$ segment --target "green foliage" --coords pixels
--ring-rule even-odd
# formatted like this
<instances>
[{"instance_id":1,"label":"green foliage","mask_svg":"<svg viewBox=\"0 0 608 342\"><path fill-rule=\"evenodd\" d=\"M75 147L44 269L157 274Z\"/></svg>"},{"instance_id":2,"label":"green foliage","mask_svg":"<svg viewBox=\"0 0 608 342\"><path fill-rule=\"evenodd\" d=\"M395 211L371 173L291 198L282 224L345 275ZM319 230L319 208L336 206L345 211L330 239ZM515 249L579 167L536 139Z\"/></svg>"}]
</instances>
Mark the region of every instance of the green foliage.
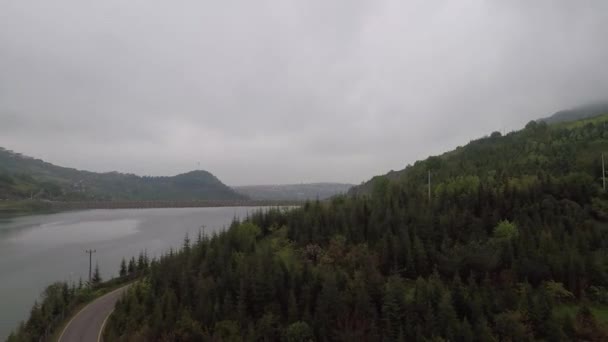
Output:
<instances>
[{"instance_id":1,"label":"green foliage","mask_svg":"<svg viewBox=\"0 0 608 342\"><path fill-rule=\"evenodd\" d=\"M503 240L510 240L518 238L519 232L516 225L506 220L502 220L494 229L493 235L496 239Z\"/></svg>"},{"instance_id":2,"label":"green foliage","mask_svg":"<svg viewBox=\"0 0 608 342\"><path fill-rule=\"evenodd\" d=\"M285 340L288 342L306 342L313 341L313 335L311 329L306 322L299 321L292 324L287 327L285 333Z\"/></svg>"},{"instance_id":3,"label":"green foliage","mask_svg":"<svg viewBox=\"0 0 608 342\"><path fill-rule=\"evenodd\" d=\"M591 311L587 306L581 306L575 317L574 329L581 340L592 341L604 341L608 340L608 334L604 328L600 325L595 317Z\"/></svg>"},{"instance_id":4,"label":"green foliage","mask_svg":"<svg viewBox=\"0 0 608 342\"><path fill-rule=\"evenodd\" d=\"M592 305L587 305L587 307L591 312L594 318L601 324L608 324L608 305L602 304L594 304ZM575 317L578 311L581 309L582 305L580 304L575 304L569 303L567 304L563 304L556 306L555 311L555 315L562 317L566 316Z\"/></svg>"},{"instance_id":5,"label":"green foliage","mask_svg":"<svg viewBox=\"0 0 608 342\"><path fill-rule=\"evenodd\" d=\"M84 303L86 303L103 294L123 284L120 278L106 283L97 284L95 287L87 286L83 286L83 282L70 284L63 282L57 282L47 287L42 294L40 299L31 309L29 319L21 324L7 339L8 342L30 342L47 341L66 320Z\"/></svg>"},{"instance_id":6,"label":"green foliage","mask_svg":"<svg viewBox=\"0 0 608 342\"><path fill-rule=\"evenodd\" d=\"M386 196L389 186L389 179L385 177L376 177L376 178L372 180L373 184L373 190L372 195L376 198L380 199Z\"/></svg>"},{"instance_id":7,"label":"green foliage","mask_svg":"<svg viewBox=\"0 0 608 342\"><path fill-rule=\"evenodd\" d=\"M127 264L127 273L144 276L142 285L131 288L116 308L107 325L108 340L178 340L182 341L209 340L421 341L566 341L577 340L606 341L608 334L595 309L582 310L574 315L559 315L563 305L577 305L593 298L600 300L608 284L608 220L598 213L607 197L599 188L598 150L607 147L602 126L595 122L570 128L533 123L521 132L481 139L455 151L411 165L406 170L375 179L371 195L342 196L324 202L314 201L289 211L273 209L253 214L244 222L234 222L229 229L210 237L206 236L151 261L146 271L140 274L134 261ZM427 199L426 177L429 169L433 175L432 200Z\"/></svg>"},{"instance_id":8,"label":"green foliage","mask_svg":"<svg viewBox=\"0 0 608 342\"><path fill-rule=\"evenodd\" d=\"M231 342L238 342L242 340L240 333L239 325L233 321L226 320L218 322L215 326L215 337L222 341Z\"/></svg>"},{"instance_id":9,"label":"green foliage","mask_svg":"<svg viewBox=\"0 0 608 342\"><path fill-rule=\"evenodd\" d=\"M43 212L50 212L52 209L51 204L45 201L35 200L31 200L21 200L17 201L11 200L0 200L0 217L4 214L10 215L19 214L29 214Z\"/></svg>"},{"instance_id":10,"label":"green foliage","mask_svg":"<svg viewBox=\"0 0 608 342\"><path fill-rule=\"evenodd\" d=\"M549 281L544 284L547 294L551 297L553 301L558 302L568 302L574 300L574 295L570 291L566 290L563 284L553 281Z\"/></svg>"},{"instance_id":11,"label":"green foliage","mask_svg":"<svg viewBox=\"0 0 608 342\"><path fill-rule=\"evenodd\" d=\"M522 182L518 188L525 189L532 182L544 181L539 176L560 178L569 174L580 181L585 181L590 190L601 185L601 153L608 153L608 114L589 119L552 125L541 122L531 121L524 130L501 136L496 134L472 141L467 145L439 156L432 157L409 166L402 170L391 172L383 176L374 177L371 181L350 189L351 194L371 195L378 190L378 180L385 179L407 185L408 190L421 193L427 182L427 172L431 170L434 195L453 182L460 182L465 178L476 177L482 185L492 187L498 191L511 189L505 187L507 183L512 184ZM475 189L472 183L467 186L462 185L454 187L453 191L462 191L462 189Z\"/></svg>"},{"instance_id":12,"label":"green foliage","mask_svg":"<svg viewBox=\"0 0 608 342\"><path fill-rule=\"evenodd\" d=\"M120 267L119 276L122 277L126 277L128 273L127 265L125 259L123 258L121 262Z\"/></svg>"},{"instance_id":13,"label":"green foliage","mask_svg":"<svg viewBox=\"0 0 608 342\"><path fill-rule=\"evenodd\" d=\"M98 264L96 264L91 280L91 281L93 285L97 285L101 283L102 281Z\"/></svg>"},{"instance_id":14,"label":"green foliage","mask_svg":"<svg viewBox=\"0 0 608 342\"><path fill-rule=\"evenodd\" d=\"M352 184L332 183L311 183L307 184L264 185L240 186L233 186L232 188L239 193L255 200L291 201L317 200L315 199L324 200L336 195L345 193L353 186Z\"/></svg>"},{"instance_id":15,"label":"green foliage","mask_svg":"<svg viewBox=\"0 0 608 342\"><path fill-rule=\"evenodd\" d=\"M28 199L69 201L92 200L221 200L247 199L247 197L237 193L207 171L194 171L170 177L143 177L115 172L105 173L97 173L61 167L0 148L0 200L19 200Z\"/></svg>"},{"instance_id":16,"label":"green foliage","mask_svg":"<svg viewBox=\"0 0 608 342\"><path fill-rule=\"evenodd\" d=\"M174 334L195 331L228 340L275 340L280 338L297 340L309 330L313 340L413 340L417 339L472 340L568 340L581 334L587 336L589 327L563 329L552 303L578 301L576 292L583 284L599 286L607 281L582 272L584 268L567 266L583 255L591 256L607 243L608 235L597 239L599 231L566 228L586 224L587 217L580 211L582 207L565 201L544 202L545 209L526 210L539 204L533 199L514 194L519 200L518 209L498 207L510 219L490 220L479 230L470 230L467 236L461 237L471 219L465 221L447 208L454 222L463 222L453 230L444 230L440 219L423 231L386 222L387 217L402 215L396 222L423 220L425 212L408 212L400 204L387 211L383 206L397 200L390 195L373 201L363 198L337 199L325 204L314 202L288 212L275 210L254 214L244 223L235 223L225 232L213 237L200 238L177 253L172 252L151 263L147 292L131 290L126 299L120 302L108 326L111 335L126 341L136 336L151 340ZM179 318L185 310L198 325L196 329L185 329ZM159 312L159 329L145 329L153 312ZM550 220L556 224L548 232L533 229L537 224ZM372 231L372 227L387 224L386 238ZM484 196L475 193L471 205L484 202ZM603 329L598 323L592 332L602 337ZM364 217L353 214L364 208L368 210ZM509 242L497 249L496 239ZM310 229L315 229L314 245L310 240ZM507 251L511 251L508 263L502 261ZM571 272L575 272L574 282L567 284ZM571 250L571 256L564 257L564 248ZM503 199L505 207L516 201ZM466 282L460 281L460 274L469 277ZM443 210L437 209L435 213L442 216ZM602 262L591 258L587 263ZM568 241L578 241L577 245L570 245ZM483 232L492 231L492 238ZM508 210L518 210L516 216Z\"/></svg>"}]
</instances>

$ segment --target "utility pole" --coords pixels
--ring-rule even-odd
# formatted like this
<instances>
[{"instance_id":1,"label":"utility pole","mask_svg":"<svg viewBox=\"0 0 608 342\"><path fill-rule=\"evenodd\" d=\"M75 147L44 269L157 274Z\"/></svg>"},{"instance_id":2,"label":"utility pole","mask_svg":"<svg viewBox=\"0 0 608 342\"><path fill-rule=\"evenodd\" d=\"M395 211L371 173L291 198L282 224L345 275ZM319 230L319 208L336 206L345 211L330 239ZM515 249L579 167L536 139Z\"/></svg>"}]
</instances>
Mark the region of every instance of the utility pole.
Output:
<instances>
[{"instance_id":1,"label":"utility pole","mask_svg":"<svg viewBox=\"0 0 608 342\"><path fill-rule=\"evenodd\" d=\"M89 253L89 284L91 284L92 278L92 254L96 252L96 250L92 250L90 249L85 251L88 255Z\"/></svg>"}]
</instances>

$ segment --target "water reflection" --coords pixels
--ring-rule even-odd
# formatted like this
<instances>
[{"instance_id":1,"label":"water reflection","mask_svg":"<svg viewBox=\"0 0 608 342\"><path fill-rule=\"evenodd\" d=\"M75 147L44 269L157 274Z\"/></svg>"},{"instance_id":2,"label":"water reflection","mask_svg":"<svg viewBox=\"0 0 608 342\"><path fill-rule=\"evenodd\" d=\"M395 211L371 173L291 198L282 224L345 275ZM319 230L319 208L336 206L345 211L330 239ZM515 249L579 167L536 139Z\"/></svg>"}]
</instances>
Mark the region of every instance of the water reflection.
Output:
<instances>
[{"instance_id":1,"label":"water reflection","mask_svg":"<svg viewBox=\"0 0 608 342\"><path fill-rule=\"evenodd\" d=\"M121 238L136 233L138 225L140 221L133 219L123 219L119 220L82 222L67 224L60 222L55 222L36 226L36 229L31 229L21 233L16 233L8 240L13 243L18 243L22 245L57 245L62 244L85 243Z\"/></svg>"}]
</instances>

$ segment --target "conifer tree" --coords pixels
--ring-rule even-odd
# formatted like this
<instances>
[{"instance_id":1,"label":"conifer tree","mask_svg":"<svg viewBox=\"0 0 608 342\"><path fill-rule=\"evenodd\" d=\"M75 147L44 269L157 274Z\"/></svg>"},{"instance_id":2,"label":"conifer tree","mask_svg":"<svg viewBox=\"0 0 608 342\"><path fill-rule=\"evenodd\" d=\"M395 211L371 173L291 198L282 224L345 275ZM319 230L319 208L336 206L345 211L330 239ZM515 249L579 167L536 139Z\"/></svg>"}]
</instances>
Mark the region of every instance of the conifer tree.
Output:
<instances>
[{"instance_id":1,"label":"conifer tree","mask_svg":"<svg viewBox=\"0 0 608 342\"><path fill-rule=\"evenodd\" d=\"M122 258L120 266L120 269L119 274L121 278L122 278L126 277L128 273L127 266L126 262L124 258Z\"/></svg>"},{"instance_id":2,"label":"conifer tree","mask_svg":"<svg viewBox=\"0 0 608 342\"><path fill-rule=\"evenodd\" d=\"M99 266L96 262L96 264L91 281L92 283L92 285L97 285L101 283L102 281L102 279L99 268Z\"/></svg>"}]
</instances>

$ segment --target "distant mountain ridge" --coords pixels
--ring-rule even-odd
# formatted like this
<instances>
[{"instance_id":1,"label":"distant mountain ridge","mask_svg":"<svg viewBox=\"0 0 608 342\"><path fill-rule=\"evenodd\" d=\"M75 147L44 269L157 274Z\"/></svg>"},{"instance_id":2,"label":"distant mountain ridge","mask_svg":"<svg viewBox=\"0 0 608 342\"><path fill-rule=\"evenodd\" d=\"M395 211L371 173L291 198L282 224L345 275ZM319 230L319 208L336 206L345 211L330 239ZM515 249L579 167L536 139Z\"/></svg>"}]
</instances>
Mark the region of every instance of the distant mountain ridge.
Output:
<instances>
[{"instance_id":1,"label":"distant mountain ridge","mask_svg":"<svg viewBox=\"0 0 608 342\"><path fill-rule=\"evenodd\" d=\"M571 109L559 111L548 117L539 120L551 124L574 121L582 119L595 117L608 113L608 101L604 102L599 102L582 106L576 107Z\"/></svg>"},{"instance_id":2,"label":"distant mountain ridge","mask_svg":"<svg viewBox=\"0 0 608 342\"><path fill-rule=\"evenodd\" d=\"M255 200L313 200L317 199L321 200L329 198L336 195L345 193L354 185L341 183L310 183L306 184L293 184L271 185L232 186L236 191L241 194L249 197Z\"/></svg>"},{"instance_id":3,"label":"distant mountain ridge","mask_svg":"<svg viewBox=\"0 0 608 342\"><path fill-rule=\"evenodd\" d=\"M14 152L0 147L0 199L24 199L28 198L62 200L219 200L248 199L243 195L239 194L223 183L211 173L201 170L193 171L169 177L158 177L140 176L115 172L99 173L58 166L50 163Z\"/></svg>"}]
</instances>

